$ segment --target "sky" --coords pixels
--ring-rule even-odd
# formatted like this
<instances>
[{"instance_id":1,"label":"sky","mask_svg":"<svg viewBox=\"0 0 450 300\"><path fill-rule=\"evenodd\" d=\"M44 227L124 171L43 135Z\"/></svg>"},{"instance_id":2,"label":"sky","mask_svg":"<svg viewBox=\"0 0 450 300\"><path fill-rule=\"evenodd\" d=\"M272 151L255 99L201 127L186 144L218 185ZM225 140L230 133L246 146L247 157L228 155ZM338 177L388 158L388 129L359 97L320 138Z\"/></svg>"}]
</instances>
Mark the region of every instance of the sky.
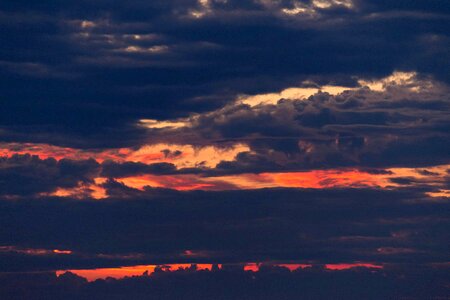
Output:
<instances>
[{"instance_id":1,"label":"sky","mask_svg":"<svg viewBox=\"0 0 450 300\"><path fill-rule=\"evenodd\" d=\"M120 267L197 264L268 264L306 266L407 266L413 268L449 266L450 152L450 3L445 0L386 1L352 0L144 0L114 1L94 0L0 1L0 273L111 269Z\"/></svg>"}]
</instances>

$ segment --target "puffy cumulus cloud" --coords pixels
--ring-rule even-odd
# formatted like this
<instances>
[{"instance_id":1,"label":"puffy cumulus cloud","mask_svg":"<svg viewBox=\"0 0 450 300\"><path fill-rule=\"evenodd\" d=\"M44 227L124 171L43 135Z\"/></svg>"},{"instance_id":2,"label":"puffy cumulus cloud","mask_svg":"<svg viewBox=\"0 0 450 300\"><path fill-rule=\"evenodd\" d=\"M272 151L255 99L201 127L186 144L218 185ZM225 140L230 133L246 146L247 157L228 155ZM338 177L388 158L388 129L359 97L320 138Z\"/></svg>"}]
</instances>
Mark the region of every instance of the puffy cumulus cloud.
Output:
<instances>
[{"instance_id":1,"label":"puffy cumulus cloud","mask_svg":"<svg viewBox=\"0 0 450 300\"><path fill-rule=\"evenodd\" d=\"M254 172L344 167L352 166L386 168L398 166L411 167L442 165L449 164L450 138L449 134L450 126L448 113L450 106L449 90L446 85L414 73L396 73L382 80L358 80L362 86L343 91L338 90L334 95L320 91L308 97L297 99L298 93L287 99L281 98L274 104L276 97L285 93L253 96L251 106L240 98L234 103L215 111L192 116L185 127L161 129L153 133L164 138L199 144L235 142L247 144L250 149L237 154L236 159L219 163L216 168L219 173L245 173ZM269 99L269 101L255 102L254 99Z\"/></svg>"},{"instance_id":2,"label":"puffy cumulus cloud","mask_svg":"<svg viewBox=\"0 0 450 300\"><path fill-rule=\"evenodd\" d=\"M123 265L178 263L224 263L229 262L294 261L300 264L329 264L359 262L370 262L374 264L393 263L440 264L448 262L448 216L449 202L443 198L433 202L425 193L430 189L409 187L400 189L335 189L325 190L303 189L276 189L212 192L182 192L153 189L137 193L127 199L113 198L100 201L45 198L18 201L3 199L0 203L0 244L9 246L8 251L0 251L0 259L3 271L14 270L65 269L90 268ZM64 254L32 251L28 253L16 249L58 249L72 252ZM116 182L109 182L115 189L116 196L127 191Z\"/></svg>"},{"instance_id":3,"label":"puffy cumulus cloud","mask_svg":"<svg viewBox=\"0 0 450 300\"><path fill-rule=\"evenodd\" d=\"M28 4L24 1L0 3L1 42L0 58L0 87L2 92L0 141L47 143L82 148L123 147L141 145L149 132L135 123L142 119L166 120L217 109L232 101L236 96L262 94L298 85L301 81L315 79L322 85L358 86L353 76L381 78L396 69L417 71L449 82L449 42L447 13L450 7L446 1L415 1L413 5L402 1L381 1L317 0L311 1L213 0L141 1L133 0L112 5L103 1L67 1Z\"/></svg>"}]
</instances>

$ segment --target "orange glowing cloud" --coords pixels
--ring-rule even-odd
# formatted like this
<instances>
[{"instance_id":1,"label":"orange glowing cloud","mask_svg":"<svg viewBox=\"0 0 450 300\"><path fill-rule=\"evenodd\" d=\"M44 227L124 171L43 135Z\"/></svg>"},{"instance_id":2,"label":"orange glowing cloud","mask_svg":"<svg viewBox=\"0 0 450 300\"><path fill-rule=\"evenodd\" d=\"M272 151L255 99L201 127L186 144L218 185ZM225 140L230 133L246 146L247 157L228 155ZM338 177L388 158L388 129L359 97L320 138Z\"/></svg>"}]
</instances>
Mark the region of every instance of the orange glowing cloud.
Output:
<instances>
[{"instance_id":1,"label":"orange glowing cloud","mask_svg":"<svg viewBox=\"0 0 450 300\"><path fill-rule=\"evenodd\" d=\"M97 151L91 150L85 150L55 146L46 144L38 144L26 143L22 144L16 143L0 143L0 156L10 157L15 154L25 154L36 155L42 159L51 158L58 160L65 158L74 160L93 159L100 163L106 160L110 160L118 162L137 162L149 164L151 163L168 162L175 164L179 168L197 167L199 166L212 168L222 161L233 161L238 153L249 150L248 146L241 144L236 144L232 146L224 148L213 146L195 147L191 145L169 144L163 144L145 145L137 149L125 148L102 150Z\"/></svg>"},{"instance_id":2,"label":"orange glowing cloud","mask_svg":"<svg viewBox=\"0 0 450 300\"><path fill-rule=\"evenodd\" d=\"M173 189L182 191L195 190L219 190L273 188L277 187L296 188L389 187L401 186L390 179L400 177L410 178L419 183L442 188L437 192L428 193L429 197L448 197L448 191L443 187L447 179L447 171L450 165L440 165L424 169L414 168L392 168L381 174L374 174L353 168L329 170L316 170L297 172L270 172L255 174L244 174L210 177L197 174L163 175L144 175L119 178L114 178L118 181L129 187L142 190L147 186ZM137 149L127 148L100 150L84 150L54 146L45 144L17 143L1 143L0 148L0 156L11 156L15 154L27 154L36 155L43 159L51 157L58 159L66 158L76 160L92 158L100 163L106 160L112 160L118 162L138 162L147 164L165 162L172 163L178 168L193 168L197 167L213 169L220 161L233 161L238 153L250 150L245 144L236 144L227 148L222 148L211 146L197 148L191 145L161 144L145 145ZM88 196L98 199L107 198L107 192L102 186L107 178L95 178L95 184L81 184L73 189L59 188L47 195L81 198Z\"/></svg>"},{"instance_id":3,"label":"orange glowing cloud","mask_svg":"<svg viewBox=\"0 0 450 300\"><path fill-rule=\"evenodd\" d=\"M215 177L216 180L219 179L224 182L229 182L241 189L266 188L282 187L295 188L326 188L361 187L394 187L400 185L390 181L390 179L398 177L410 177L415 179L428 185L440 186L446 182L446 170L449 169L449 165L444 165L427 168L425 173L420 168L397 168L387 169L385 173L381 174L374 174L356 169L319 170L315 170L299 172L282 172L251 174L244 174L227 176ZM448 195L444 189L434 194L437 196L443 196ZM208 181L209 177L203 180Z\"/></svg>"},{"instance_id":4,"label":"orange glowing cloud","mask_svg":"<svg viewBox=\"0 0 450 300\"><path fill-rule=\"evenodd\" d=\"M450 190L446 190L444 189L434 192L428 192L427 195L434 198L450 198Z\"/></svg>"},{"instance_id":5,"label":"orange glowing cloud","mask_svg":"<svg viewBox=\"0 0 450 300\"><path fill-rule=\"evenodd\" d=\"M72 148L55 146L47 144L19 143L0 143L0 156L9 157L15 154L25 155L26 154L35 155L42 159L53 158L57 160L65 159L78 160L84 160L92 158L99 162L109 159L112 160L123 160L129 152L127 148L121 149L117 149L97 151L91 151Z\"/></svg>"},{"instance_id":6,"label":"orange glowing cloud","mask_svg":"<svg viewBox=\"0 0 450 300\"><path fill-rule=\"evenodd\" d=\"M147 175L119 178L118 181L130 187L143 190L145 186L167 188L179 190L194 190L198 189L207 190L248 189L271 188L279 187L292 188L339 188L352 187L356 188L365 187L394 187L400 185L390 181L391 178L408 176L413 177L430 185L439 185L445 182L445 173L448 165L429 168L429 171L436 175L431 176L427 175L421 175L419 169L411 168L402 168L390 169L384 174L375 174L355 169L321 170L317 170L298 172L284 172L252 174L245 174L211 177L205 177L193 174L189 175L173 175L169 176L165 175ZM436 196L443 196L447 195L444 191L440 193L436 193Z\"/></svg>"},{"instance_id":7,"label":"orange glowing cloud","mask_svg":"<svg viewBox=\"0 0 450 300\"><path fill-rule=\"evenodd\" d=\"M291 187L314 188L352 187L369 187L386 186L386 182L377 176L375 175L355 170L343 171L330 170L324 171L315 171L296 173L275 173L277 174L266 173L261 175L270 178L272 182L274 182L276 186Z\"/></svg>"},{"instance_id":8,"label":"orange glowing cloud","mask_svg":"<svg viewBox=\"0 0 450 300\"><path fill-rule=\"evenodd\" d=\"M248 146L241 144L237 144L231 147L225 148L221 148L213 146L196 147L189 145L154 144L156 145L146 145L135 151L128 154L124 160L128 161L145 163L166 162L170 162L174 164L179 168L199 167L198 166L213 168L222 161L230 161L234 160L237 154L249 150Z\"/></svg>"},{"instance_id":9,"label":"orange glowing cloud","mask_svg":"<svg viewBox=\"0 0 450 300\"><path fill-rule=\"evenodd\" d=\"M146 186L173 189L181 191L198 190L220 190L237 189L232 183L220 179L222 178L204 178L197 175L175 175L171 176L163 175L165 176L151 175L144 175L142 176L136 176L116 179L117 181L136 189L143 190Z\"/></svg>"},{"instance_id":10,"label":"orange glowing cloud","mask_svg":"<svg viewBox=\"0 0 450 300\"><path fill-rule=\"evenodd\" d=\"M106 190L102 187L96 184L89 184L87 185L82 185L77 187L71 188L57 188L54 192L48 193L42 193L41 196L46 196L67 197L77 198L79 199L87 197L91 197L95 199L102 199L107 198Z\"/></svg>"},{"instance_id":11,"label":"orange glowing cloud","mask_svg":"<svg viewBox=\"0 0 450 300\"><path fill-rule=\"evenodd\" d=\"M122 178L118 179L118 181L130 187L142 190L146 186L168 188L179 190L193 190L197 189L210 190L239 189L252 189L276 187L317 188L352 187L367 187L388 186L388 181L381 175L375 175L355 170L333 170L323 171L318 171L279 173L243 174L230 176L204 177L196 175L175 175L169 176L147 175Z\"/></svg>"}]
</instances>

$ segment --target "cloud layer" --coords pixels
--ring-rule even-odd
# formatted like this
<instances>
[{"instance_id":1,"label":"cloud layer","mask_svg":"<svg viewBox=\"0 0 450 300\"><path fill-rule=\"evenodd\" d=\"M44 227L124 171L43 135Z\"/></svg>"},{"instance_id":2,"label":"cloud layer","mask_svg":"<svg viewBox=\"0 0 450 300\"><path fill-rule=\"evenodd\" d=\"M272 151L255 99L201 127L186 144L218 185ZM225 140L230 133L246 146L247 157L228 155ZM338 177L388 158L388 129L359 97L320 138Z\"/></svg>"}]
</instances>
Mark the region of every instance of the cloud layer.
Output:
<instances>
[{"instance_id":1,"label":"cloud layer","mask_svg":"<svg viewBox=\"0 0 450 300\"><path fill-rule=\"evenodd\" d=\"M31 4L20 1L1 3L0 8L1 35L0 86L2 93L0 140L38 142L86 148L91 148L142 144L146 134L134 125L138 119L163 119L187 116L192 113L209 111L221 107L241 94L260 94L298 85L301 81L312 79L320 84L356 85L355 78L379 78L391 74L394 70L415 71L449 82L449 57L448 14L450 7L446 1L417 1L413 3L385 1L374 3L366 1L267 1L258 0L238 1L193 1L129 1L112 5L103 1L72 1Z\"/></svg>"},{"instance_id":2,"label":"cloud layer","mask_svg":"<svg viewBox=\"0 0 450 300\"><path fill-rule=\"evenodd\" d=\"M449 260L447 248L449 237L447 231L449 202L438 198L432 200L425 194L428 189L411 187L394 190L362 189L269 189L242 191L202 192L180 192L158 189L148 189L143 192L134 191L133 198L101 200L78 200L59 198L42 198L18 201L5 199L1 201L1 220L0 244L10 246L1 250L0 257L4 271L100 267L104 266L192 262L215 263L261 261L294 261L300 263L346 263L359 262L384 263L445 263ZM52 249L71 250L70 254L53 253ZM122 193L128 192L122 185Z\"/></svg>"}]
</instances>

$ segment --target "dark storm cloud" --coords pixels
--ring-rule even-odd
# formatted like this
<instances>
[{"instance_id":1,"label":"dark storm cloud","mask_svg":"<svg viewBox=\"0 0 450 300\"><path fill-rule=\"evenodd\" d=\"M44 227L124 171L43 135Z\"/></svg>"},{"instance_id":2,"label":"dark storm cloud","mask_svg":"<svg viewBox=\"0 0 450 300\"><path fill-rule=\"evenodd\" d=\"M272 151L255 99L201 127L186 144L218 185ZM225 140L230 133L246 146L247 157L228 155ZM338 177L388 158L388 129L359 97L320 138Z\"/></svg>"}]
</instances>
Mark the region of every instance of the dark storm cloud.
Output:
<instances>
[{"instance_id":1,"label":"dark storm cloud","mask_svg":"<svg viewBox=\"0 0 450 300\"><path fill-rule=\"evenodd\" d=\"M1 200L0 205L0 244L33 249L69 249L73 251L73 255L36 255L10 250L0 253L3 271L96 266L127 264L151 264L185 262L207 262L290 261L322 263L342 263L353 261L404 263L442 263L448 261L447 247L449 239L446 229L449 224L448 213L449 201L432 201L422 193L430 189L410 188L395 190L347 189L337 190L312 190L278 189L219 192L179 192L167 190L149 189L143 193L135 190L133 198L115 198L103 201L59 199ZM109 181L108 186L118 185Z\"/></svg>"},{"instance_id":2,"label":"dark storm cloud","mask_svg":"<svg viewBox=\"0 0 450 300\"><path fill-rule=\"evenodd\" d=\"M0 20L2 24L0 53L1 123L1 140L44 142L85 148L136 145L145 142L145 131L132 125L140 118L172 118L216 109L243 93L260 93L297 85L303 80L312 78L321 83L355 84L353 77L382 77L396 70L416 70L448 82L449 67L448 4L443 2L416 1L412 4L384 2L374 4L364 1L341 1L341 5L330 3L323 8L309 1L210 1L205 4L191 0L181 1L130 1L112 4L104 1L50 1L31 3L23 1L3 1L0 5Z\"/></svg>"}]
</instances>

